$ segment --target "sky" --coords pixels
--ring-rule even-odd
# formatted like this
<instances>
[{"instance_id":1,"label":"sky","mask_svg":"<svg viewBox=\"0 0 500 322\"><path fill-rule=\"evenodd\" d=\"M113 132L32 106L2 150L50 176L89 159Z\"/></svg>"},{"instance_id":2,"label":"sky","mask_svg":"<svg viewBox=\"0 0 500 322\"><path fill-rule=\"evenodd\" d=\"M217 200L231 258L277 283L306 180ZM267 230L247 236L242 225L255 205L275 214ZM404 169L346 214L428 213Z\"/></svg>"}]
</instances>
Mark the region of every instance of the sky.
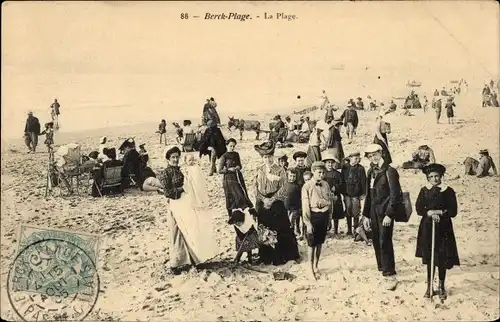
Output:
<instances>
[{"instance_id":1,"label":"sky","mask_svg":"<svg viewBox=\"0 0 500 322\"><path fill-rule=\"evenodd\" d=\"M448 80L477 74L480 81L499 75L499 7L494 1L372 2L154 2L2 2L2 120L21 117L27 109L46 109L55 96L61 97L63 110L81 109L91 106L135 106L144 102L159 109L173 106L199 110L206 96L216 96L220 101L221 109L263 109L272 106L294 104L295 94L301 94L304 99L316 97L323 88L337 95L349 95L367 86L377 86L377 77L400 84L406 79ZM246 21L201 19L208 13L234 12L253 15L253 19ZM263 20L264 12L275 16L278 12L297 15L297 20ZM346 66L343 73L332 70L340 64ZM190 19L181 19L181 13L189 13Z\"/></svg>"}]
</instances>

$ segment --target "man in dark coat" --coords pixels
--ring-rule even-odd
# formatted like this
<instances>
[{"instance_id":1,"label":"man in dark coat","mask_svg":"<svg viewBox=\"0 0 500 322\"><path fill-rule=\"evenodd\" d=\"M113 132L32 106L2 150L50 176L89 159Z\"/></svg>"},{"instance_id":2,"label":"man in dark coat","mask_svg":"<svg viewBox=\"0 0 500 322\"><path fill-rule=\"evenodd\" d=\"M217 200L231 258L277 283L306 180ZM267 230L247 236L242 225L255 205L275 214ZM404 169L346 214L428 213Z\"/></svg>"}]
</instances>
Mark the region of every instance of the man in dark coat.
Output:
<instances>
[{"instance_id":1,"label":"man in dark coat","mask_svg":"<svg viewBox=\"0 0 500 322\"><path fill-rule=\"evenodd\" d=\"M352 140L357 128L359 120L357 112L354 107L354 104L349 101L347 107L347 109L342 114L340 119L344 121L344 125L347 129L347 134L349 141L350 144Z\"/></svg>"},{"instance_id":2,"label":"man in dark coat","mask_svg":"<svg viewBox=\"0 0 500 322\"><path fill-rule=\"evenodd\" d=\"M41 128L40 125L38 118L37 118L33 116L33 112L29 111L28 113L28 117L26 120L25 128L24 132L25 142L29 149L28 153L37 151L36 150L36 149L38 141L38 136L40 133Z\"/></svg>"},{"instance_id":3,"label":"man in dark coat","mask_svg":"<svg viewBox=\"0 0 500 322\"><path fill-rule=\"evenodd\" d=\"M365 155L370 161L371 165L367 173L366 190L366 197L363 212L363 216L370 218L373 235L373 243L378 269L387 280L388 284L387 289L393 290L397 286L393 243L392 241L395 215L399 205L402 201L402 194L397 170L389 166L382 158L382 150L379 144L370 144L365 151Z\"/></svg>"}]
</instances>

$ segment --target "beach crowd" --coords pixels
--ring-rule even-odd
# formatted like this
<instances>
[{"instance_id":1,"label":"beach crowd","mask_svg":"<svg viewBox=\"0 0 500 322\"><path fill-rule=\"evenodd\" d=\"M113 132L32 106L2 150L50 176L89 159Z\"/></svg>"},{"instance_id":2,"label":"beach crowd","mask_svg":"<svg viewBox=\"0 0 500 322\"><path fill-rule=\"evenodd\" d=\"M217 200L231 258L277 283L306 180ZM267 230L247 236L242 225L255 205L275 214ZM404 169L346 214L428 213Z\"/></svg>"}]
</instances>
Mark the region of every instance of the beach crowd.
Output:
<instances>
[{"instance_id":1,"label":"beach crowd","mask_svg":"<svg viewBox=\"0 0 500 322\"><path fill-rule=\"evenodd\" d=\"M168 265L171 271L176 274L188 267L212 260L220 254L213 235L211 208L208 198L207 179L198 159L205 155L210 159L209 175L220 175L225 196L228 223L235 232L235 262L241 262L244 254L249 264L281 265L291 261L300 262L299 245L306 244L308 249L307 259L308 271L312 280L322 277L319 264L323 245L327 238L339 238L339 224L345 219L348 237L373 247L377 269L384 278L387 289L394 290L397 285L393 235L395 222L407 222L412 212L409 195L401 185L398 171L393 165L389 143L392 116L398 108L392 100L387 108L368 97L368 110L378 110L372 141L367 143L364 150L344 152L344 144L341 133L344 126L348 138L346 148L355 140L359 121L358 112L364 110L362 98L350 99L338 120L333 115L339 109L331 104L324 90L321 106L308 116L302 116L298 122L276 115L266 140L254 146L255 152L262 158L251 187L247 187L243 173L245 163L237 151L238 141L233 138L225 139L221 131L221 122L214 97L207 99L203 108L200 127L193 128L191 120L184 120L183 127L176 123L177 140L174 145L167 145L167 122L163 119L158 128L161 144L166 144L164 155L167 165L164 171L158 175L148 166L149 156L144 143L137 146L134 138L126 138L118 150L108 145L106 137L102 137L96 149L80 160L81 168L91 174L92 182L91 194L95 197L132 188L161 193L168 204L167 219L170 244ZM422 264L427 266L427 286L424 297L433 296L432 277L437 266L439 281L438 295L442 299L446 299L446 271L460 263L452 222L458 213L456 192L442 181L447 168L437 162L431 143L423 140L416 147L409 160L401 168L421 170L429 184L421 188L414 205L415 212L421 219L418 231L415 256L422 259ZM51 154L54 141L54 132L59 126L60 106L56 99L51 107L52 122L45 124L45 130L41 132L39 120L30 111L25 127L25 142L31 152L35 152L39 135L45 135L45 142ZM488 150L484 149L479 152L479 160L469 157L464 162L464 174L482 177L498 173ZM441 116L442 100L446 100L445 107L449 123L454 123L454 97L445 89L434 92L431 105L435 111L438 124ZM402 111L416 105L427 109L428 101L425 95L423 105L413 91L406 99ZM281 148L307 142L307 149L298 149L288 158ZM366 170L360 163L363 157L369 159L370 165ZM491 92L482 94L492 96L493 86L487 85ZM254 194L253 200L248 193L250 188ZM460 95L460 91L454 89L453 94Z\"/></svg>"}]
</instances>

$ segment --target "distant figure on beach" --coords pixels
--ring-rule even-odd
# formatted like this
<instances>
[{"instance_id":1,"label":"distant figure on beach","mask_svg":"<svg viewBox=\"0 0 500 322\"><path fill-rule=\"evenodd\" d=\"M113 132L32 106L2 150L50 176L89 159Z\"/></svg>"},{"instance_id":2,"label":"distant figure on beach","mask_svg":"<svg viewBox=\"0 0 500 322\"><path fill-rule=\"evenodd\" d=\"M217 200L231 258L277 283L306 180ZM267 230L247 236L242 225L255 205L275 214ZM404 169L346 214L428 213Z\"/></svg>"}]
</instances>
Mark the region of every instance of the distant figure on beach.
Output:
<instances>
[{"instance_id":1,"label":"distant figure on beach","mask_svg":"<svg viewBox=\"0 0 500 322\"><path fill-rule=\"evenodd\" d=\"M160 134L160 145L162 142L162 138L165 139L163 140L165 145L167 144L166 133L167 123L166 125L166 120L162 119L158 127L158 130L159 131L155 132Z\"/></svg>"},{"instance_id":2,"label":"distant figure on beach","mask_svg":"<svg viewBox=\"0 0 500 322\"><path fill-rule=\"evenodd\" d=\"M471 175L475 176L479 178L489 176L490 169L492 170L494 175L497 176L497 169L495 165L493 160L489 154L489 151L486 149L484 149L479 152L480 157L479 161L471 157L467 157L464 162L465 171L465 175Z\"/></svg>"},{"instance_id":3,"label":"distant figure on beach","mask_svg":"<svg viewBox=\"0 0 500 322\"><path fill-rule=\"evenodd\" d=\"M329 105L325 107L326 110L324 120L326 123L328 119L334 119L334 107L333 105Z\"/></svg>"},{"instance_id":4,"label":"distant figure on beach","mask_svg":"<svg viewBox=\"0 0 500 322\"><path fill-rule=\"evenodd\" d=\"M448 124L453 124L454 122L454 107L456 106L454 102L452 97L450 97L447 99L447 103L445 104L446 112L448 120Z\"/></svg>"},{"instance_id":5,"label":"distant figure on beach","mask_svg":"<svg viewBox=\"0 0 500 322\"><path fill-rule=\"evenodd\" d=\"M31 152L35 153L38 142L38 136L40 135L41 127L38 119L34 116L32 111L29 111L28 114L25 125L24 134L25 143L29 149L28 153L32 153Z\"/></svg>"},{"instance_id":6,"label":"distant figure on beach","mask_svg":"<svg viewBox=\"0 0 500 322\"><path fill-rule=\"evenodd\" d=\"M349 142L347 143L352 143L353 138L356 133L356 128L357 130L359 120L357 112L354 107L354 105L350 102L348 102L347 108L343 113L340 118L340 120L343 120Z\"/></svg>"},{"instance_id":7,"label":"distant figure on beach","mask_svg":"<svg viewBox=\"0 0 500 322\"><path fill-rule=\"evenodd\" d=\"M219 115L216 109L216 105L215 100L212 98L207 100L206 104L204 106L202 116L202 125L206 127L206 129L201 139L200 150L200 157L204 155L209 155L211 166L209 175L212 176L216 171L216 160L222 156L227 151L226 147L226 143L222 133L219 127L221 123Z\"/></svg>"},{"instance_id":8,"label":"distant figure on beach","mask_svg":"<svg viewBox=\"0 0 500 322\"><path fill-rule=\"evenodd\" d=\"M336 166L340 167L340 163L342 163L344 159L344 152L342 142L342 138L340 132L340 130L343 124L342 120L332 120L328 125L328 132L326 136L326 141L325 143L326 147L326 151L331 154L337 159L339 164ZM320 160L324 161L323 158Z\"/></svg>"},{"instance_id":9,"label":"distant figure on beach","mask_svg":"<svg viewBox=\"0 0 500 322\"><path fill-rule=\"evenodd\" d=\"M54 144L54 124L53 122L49 122L45 124L45 130L39 134L41 135L45 135L45 139L44 143L47 147L48 148L48 152L50 153L52 149L52 145Z\"/></svg>"},{"instance_id":10,"label":"distant figure on beach","mask_svg":"<svg viewBox=\"0 0 500 322\"><path fill-rule=\"evenodd\" d=\"M364 102L363 102L361 97L357 97L356 106L357 109L360 110L364 110Z\"/></svg>"},{"instance_id":11,"label":"distant figure on beach","mask_svg":"<svg viewBox=\"0 0 500 322\"><path fill-rule=\"evenodd\" d=\"M309 146L308 146L306 163L309 167L316 161L321 161L321 151L324 151L326 148L326 138L323 133L324 130L323 125L318 122L318 123L310 135L309 140Z\"/></svg>"},{"instance_id":12,"label":"distant figure on beach","mask_svg":"<svg viewBox=\"0 0 500 322\"><path fill-rule=\"evenodd\" d=\"M322 95L320 95L321 100L322 98L322 103L320 107L321 110L325 109L328 105L329 107L330 102L328 98L327 94L325 90L323 90L322 93Z\"/></svg>"},{"instance_id":13,"label":"distant figure on beach","mask_svg":"<svg viewBox=\"0 0 500 322\"><path fill-rule=\"evenodd\" d=\"M440 116L441 118L442 108L442 101L440 97L437 97L433 104L433 108L435 109L436 117L436 123L439 124Z\"/></svg>"},{"instance_id":14,"label":"distant figure on beach","mask_svg":"<svg viewBox=\"0 0 500 322\"><path fill-rule=\"evenodd\" d=\"M51 112L52 122L54 122L55 128L55 129L59 129L59 126L58 117L60 114L60 104L59 104L57 99L54 99L54 101L51 105Z\"/></svg>"},{"instance_id":15,"label":"distant figure on beach","mask_svg":"<svg viewBox=\"0 0 500 322\"><path fill-rule=\"evenodd\" d=\"M412 153L412 160L403 163L403 169L421 169L428 165L436 162L436 159L433 150L429 147L429 143L423 139L418 145L418 149Z\"/></svg>"},{"instance_id":16,"label":"distant figure on beach","mask_svg":"<svg viewBox=\"0 0 500 322\"><path fill-rule=\"evenodd\" d=\"M424 113L427 113L428 107L428 103L429 103L428 99L426 95L424 95L424 103L423 107Z\"/></svg>"}]
</instances>

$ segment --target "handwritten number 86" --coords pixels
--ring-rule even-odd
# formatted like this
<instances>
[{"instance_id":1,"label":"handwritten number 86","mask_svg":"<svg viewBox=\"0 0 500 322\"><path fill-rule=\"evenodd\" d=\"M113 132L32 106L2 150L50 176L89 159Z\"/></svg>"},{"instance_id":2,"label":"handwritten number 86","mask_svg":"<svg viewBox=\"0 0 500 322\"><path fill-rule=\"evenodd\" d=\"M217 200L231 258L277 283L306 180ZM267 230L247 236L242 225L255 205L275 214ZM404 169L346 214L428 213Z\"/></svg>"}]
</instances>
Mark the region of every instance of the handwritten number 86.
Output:
<instances>
[{"instance_id":1,"label":"handwritten number 86","mask_svg":"<svg viewBox=\"0 0 500 322\"><path fill-rule=\"evenodd\" d=\"M181 13L181 19L188 19L189 15L188 17L188 13Z\"/></svg>"}]
</instances>

